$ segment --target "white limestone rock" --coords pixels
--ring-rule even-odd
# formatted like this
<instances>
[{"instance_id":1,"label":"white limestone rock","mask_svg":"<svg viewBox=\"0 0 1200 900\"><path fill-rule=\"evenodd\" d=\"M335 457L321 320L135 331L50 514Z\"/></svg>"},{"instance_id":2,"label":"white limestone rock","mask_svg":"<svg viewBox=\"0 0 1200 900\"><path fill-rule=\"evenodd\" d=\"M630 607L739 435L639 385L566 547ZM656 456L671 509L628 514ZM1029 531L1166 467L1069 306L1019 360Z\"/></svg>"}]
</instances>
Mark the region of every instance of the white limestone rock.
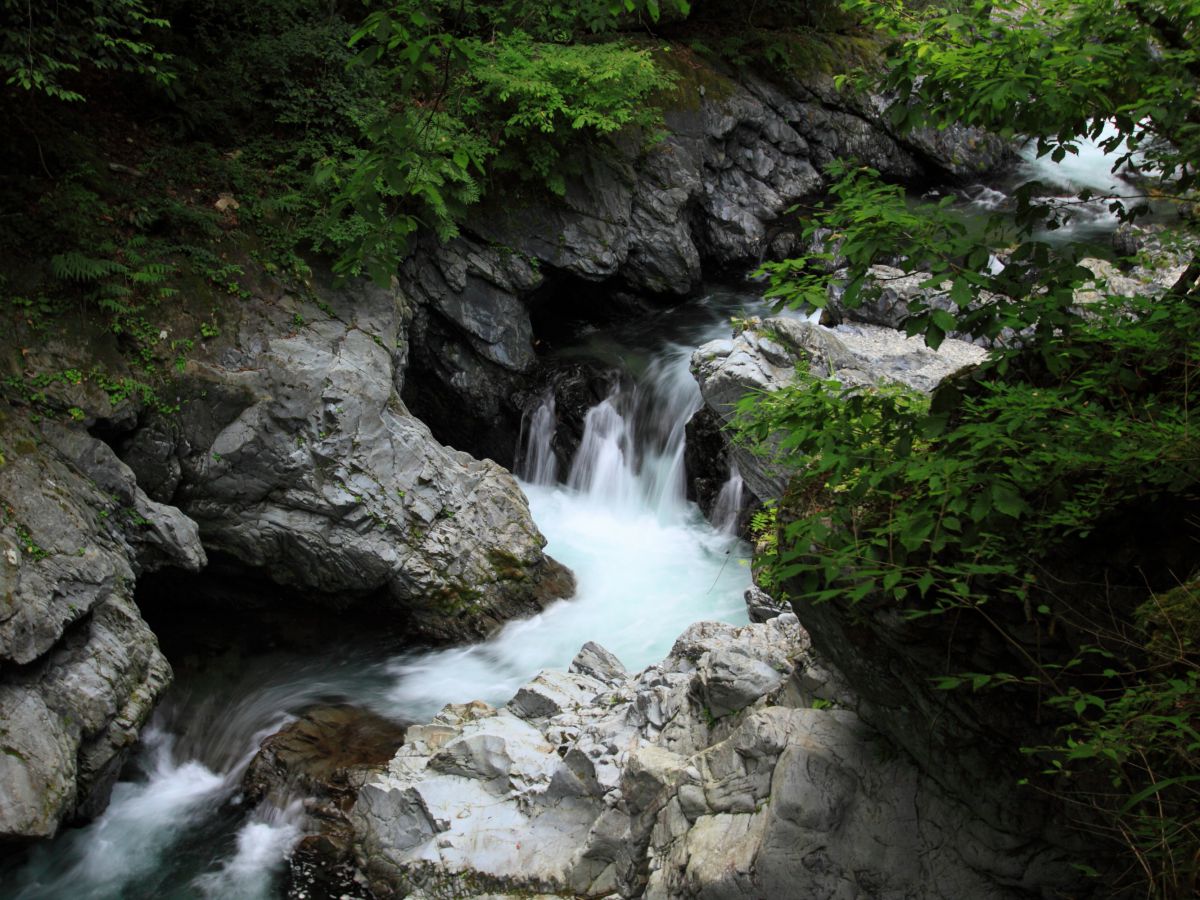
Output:
<instances>
[{"instance_id":1,"label":"white limestone rock","mask_svg":"<svg viewBox=\"0 0 1200 900\"><path fill-rule=\"evenodd\" d=\"M847 709L804 709L803 674L790 678L792 660L815 668L811 680L830 677L816 669L808 641L793 615L785 613L762 624L697 623L683 633L664 662L618 680L610 664L603 667L608 684L587 674L542 672L502 710L479 703L447 707L427 725L412 727L386 773L365 785L351 814L358 858L378 896L481 898L534 893L552 897L747 900L769 897L1015 899L1027 896L1062 860L1038 843L985 828ZM604 649L590 644L576 662L596 673L595 660L612 660Z\"/></svg>"}]
</instances>

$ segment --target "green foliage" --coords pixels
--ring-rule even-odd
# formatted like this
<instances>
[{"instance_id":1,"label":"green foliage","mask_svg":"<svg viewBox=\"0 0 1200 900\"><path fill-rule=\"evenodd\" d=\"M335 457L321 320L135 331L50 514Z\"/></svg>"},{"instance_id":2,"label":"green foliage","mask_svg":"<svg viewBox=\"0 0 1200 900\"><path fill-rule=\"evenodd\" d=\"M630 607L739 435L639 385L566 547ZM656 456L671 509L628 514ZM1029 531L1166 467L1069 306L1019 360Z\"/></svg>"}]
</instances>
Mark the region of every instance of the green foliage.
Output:
<instances>
[{"instance_id":1,"label":"green foliage","mask_svg":"<svg viewBox=\"0 0 1200 900\"><path fill-rule=\"evenodd\" d=\"M1200 311L1193 304L1113 300L1108 309L1043 349L1060 356L1053 375L1012 368L1003 376L994 367L955 402L953 413L930 412L927 398L896 384L845 392L836 383L802 375L792 386L742 400L743 434L761 448L777 435L779 464L803 465L805 515L782 526L779 576L790 579L812 600L887 594L900 601L930 601L935 584L953 602L981 603L999 591L1024 599L1039 563L1076 538L1085 538L1115 510L1153 496L1191 492L1200 481L1197 439L1187 403L1193 368L1200 359ZM953 384L938 397L945 402Z\"/></svg>"},{"instance_id":2,"label":"green foliage","mask_svg":"<svg viewBox=\"0 0 1200 900\"><path fill-rule=\"evenodd\" d=\"M885 87L899 93L902 101L893 107L893 119L898 126L960 122L983 126L1006 136L1025 135L1037 138L1040 153L1051 153L1056 160L1078 151L1077 140L1083 136L1100 138L1108 122L1112 129L1103 142L1114 163L1136 164L1168 191L1187 191L1195 182L1195 160L1200 158L1200 126L1192 104L1200 77L1200 7L1192 0L1048 0L1034 4L975 0L949 8L914 9L909 3L848 0L845 6L892 41ZM1125 212L1129 204L1113 198Z\"/></svg>"},{"instance_id":3,"label":"green foliage","mask_svg":"<svg viewBox=\"0 0 1200 900\"><path fill-rule=\"evenodd\" d=\"M704 0L696 4L686 24L675 31L696 52L742 69L779 73L804 78L816 72L844 72L856 65L865 64L876 55L877 45L872 35L861 28L855 16L847 14L838 3L818 0L781 0L768 4L745 3L734 0Z\"/></svg>"},{"instance_id":4,"label":"green foliage","mask_svg":"<svg viewBox=\"0 0 1200 900\"><path fill-rule=\"evenodd\" d=\"M383 72L393 102L363 123L361 144L343 154L325 159L317 180L333 184L337 192L328 229L330 244L343 250L341 269L354 270L365 262L376 278L387 278L417 230L432 230L443 239L453 236L467 207L479 200L490 176L507 174L533 181L560 195L595 139L631 126L650 126L656 120L645 99L669 77L656 68L648 52L616 42L589 44L561 43L576 37L554 5L498 7L404 1L370 14L352 37L359 66ZM614 17L616 7L582 5L571 28L610 20L591 15L599 9ZM529 20L538 36L517 25Z\"/></svg>"},{"instance_id":5,"label":"green foliage","mask_svg":"<svg viewBox=\"0 0 1200 900\"><path fill-rule=\"evenodd\" d=\"M743 403L743 437L797 472L779 516L768 575L803 603L896 605L913 617L973 615L995 630L1012 654L1005 671L959 671L970 650L951 646L941 689L1025 691L1041 707L1044 741L1025 751L1046 772L1030 782L1060 798L1086 828L1126 845L1129 878L1157 897L1193 896L1200 864L1196 792L1200 779L1196 584L1143 601L1154 579L1194 577L1194 511L1200 501L1200 442L1191 414L1200 344L1200 261L1194 258L1161 299L1107 297L1081 304L1079 290L1095 276L1077 263L1084 249L1039 240L1041 231L1060 227L1092 193L1056 202L1035 182L1018 189L1015 221L995 219L981 233L969 231L946 203L917 203L869 169L836 163L829 198L807 211L810 254L766 267L772 298L789 305L824 306L834 277L844 282L844 302L853 308L882 289L870 267L885 263L928 274L924 287L951 300L941 308L912 302L907 329L935 347L952 331L987 339L996 347L981 368L941 386L931 402L895 386L851 391L802 373L793 387ZM1116 164L1132 166L1147 195L1103 198L1123 221L1140 216L1147 198L1169 203L1193 192L1200 131L1193 101L1200 86L1200 6L1189 2L966 3L953 10L849 1L845 7L878 28L891 45L882 84L866 73L856 83L894 92L897 128L966 122L1037 141L1038 150L1060 160L1084 137L1101 138ZM1160 522L1165 536L1114 537L1123 527ZM1002 251L1004 271L992 272L989 257ZM1092 565L1085 578L1071 567Z\"/></svg>"},{"instance_id":6,"label":"green foliage","mask_svg":"<svg viewBox=\"0 0 1200 900\"><path fill-rule=\"evenodd\" d=\"M1171 497L1200 502L1200 443L1188 403L1200 351L1200 303L1113 300L1071 334L1042 346L1042 354L1058 349L1065 358L1054 368L989 370L953 401L952 412L929 412L927 399L895 386L847 392L833 382L802 376L793 387L742 401L746 436L760 447L776 442L780 462L802 468L771 546L759 561L771 582L806 603L892 601L914 617L963 612L981 617L1010 637L1023 669L947 675L938 685L945 689L1021 685L1040 694L1063 727L1057 740L1032 749L1059 780L1057 794L1098 815L1086 827L1126 840L1159 891L1173 897L1195 878L1200 829L1194 814L1200 759L1194 733L1200 711L1197 592L1192 589L1149 603L1136 615L1106 626L1098 610L1114 611L1103 595L1079 602L1053 574L1096 533L1111 531L1129 511L1169 504ZM1030 628L1050 639L1057 629L1089 638L1069 660L1021 644ZM1130 642L1131 620L1153 632ZM1104 792L1094 786L1098 777L1112 782Z\"/></svg>"},{"instance_id":7,"label":"green foliage","mask_svg":"<svg viewBox=\"0 0 1200 900\"><path fill-rule=\"evenodd\" d=\"M123 71L151 77L164 87L172 82L171 57L156 47L157 32L168 27L167 20L153 16L145 0L89 0L72 3L34 3L27 0L0 0L0 70L6 86L65 102L80 102L85 99L83 83L90 71Z\"/></svg>"}]
</instances>

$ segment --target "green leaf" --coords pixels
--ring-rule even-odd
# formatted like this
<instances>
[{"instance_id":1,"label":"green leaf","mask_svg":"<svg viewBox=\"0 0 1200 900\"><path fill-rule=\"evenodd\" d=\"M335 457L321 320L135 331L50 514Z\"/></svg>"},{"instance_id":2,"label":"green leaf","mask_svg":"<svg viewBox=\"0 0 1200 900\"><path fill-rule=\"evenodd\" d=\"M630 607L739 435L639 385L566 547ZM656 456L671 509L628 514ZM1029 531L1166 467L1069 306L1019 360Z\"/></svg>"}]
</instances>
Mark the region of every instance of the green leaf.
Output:
<instances>
[{"instance_id":1,"label":"green leaf","mask_svg":"<svg viewBox=\"0 0 1200 900\"><path fill-rule=\"evenodd\" d=\"M1015 518L1020 517L1026 508L1025 503L1015 488L1009 483L1002 481L994 481L991 486L991 498L996 510L1005 515Z\"/></svg>"}]
</instances>

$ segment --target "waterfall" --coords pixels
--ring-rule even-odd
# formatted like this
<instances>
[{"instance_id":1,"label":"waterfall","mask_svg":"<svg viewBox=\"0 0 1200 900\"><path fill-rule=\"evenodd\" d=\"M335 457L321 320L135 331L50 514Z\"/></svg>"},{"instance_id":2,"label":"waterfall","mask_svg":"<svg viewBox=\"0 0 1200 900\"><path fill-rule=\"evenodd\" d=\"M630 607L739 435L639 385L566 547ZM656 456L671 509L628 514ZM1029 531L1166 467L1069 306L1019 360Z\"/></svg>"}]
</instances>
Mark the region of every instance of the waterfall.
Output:
<instances>
[{"instance_id":1,"label":"waterfall","mask_svg":"<svg viewBox=\"0 0 1200 900\"><path fill-rule=\"evenodd\" d=\"M711 518L713 525L722 533L733 535L738 532L738 522L744 499L744 483L736 464L731 463L729 476L719 492L713 507Z\"/></svg>"},{"instance_id":2,"label":"waterfall","mask_svg":"<svg viewBox=\"0 0 1200 900\"><path fill-rule=\"evenodd\" d=\"M522 418L520 438L518 445L518 456L515 468L517 476L531 483L545 485L554 484L557 479L558 461L551 446L557 422L554 392L550 389L543 397L540 403Z\"/></svg>"},{"instance_id":3,"label":"waterfall","mask_svg":"<svg viewBox=\"0 0 1200 900\"><path fill-rule=\"evenodd\" d=\"M585 417L583 438L568 477L569 486L596 500L602 500L619 507L632 505L638 493L634 447L630 428L624 417L618 412L616 405L621 399L617 389L610 396L589 410Z\"/></svg>"},{"instance_id":4,"label":"waterfall","mask_svg":"<svg viewBox=\"0 0 1200 900\"><path fill-rule=\"evenodd\" d=\"M664 522L678 518L686 505L686 475L684 465L686 423L701 404L700 393L689 370L691 348L672 344L651 359L642 377L635 382L617 383L607 398L586 413L583 438L567 479L568 486L599 502L622 509L651 511ZM532 440L525 455L533 456Z\"/></svg>"},{"instance_id":5,"label":"waterfall","mask_svg":"<svg viewBox=\"0 0 1200 900\"><path fill-rule=\"evenodd\" d=\"M263 738L314 703L351 702L399 720L426 721L445 704L479 699L501 705L542 668L565 668L586 641L597 641L633 671L664 658L681 631L698 620L748 621L743 592L750 586L747 545L713 527L685 497L684 452L686 423L702 401L688 368L692 347L728 333L730 313L745 310L751 298L735 294L685 307L686 316L650 322L643 333L611 339L626 375L585 417L583 441L562 485L552 444L558 415L551 393L530 409L522 428L518 471L535 523L548 540L545 550L577 576L577 594L527 619L512 621L486 641L473 645L395 655L356 640L353 646L231 660L237 674L213 679L213 665L191 678L180 677L143 736L137 776L117 783L109 809L97 820L32 851L16 870L0 870L0 898L24 900L147 900L168 896L266 899L277 895L284 854L300 838L307 824L300 805L250 807L240 799L242 776Z\"/></svg>"}]
</instances>

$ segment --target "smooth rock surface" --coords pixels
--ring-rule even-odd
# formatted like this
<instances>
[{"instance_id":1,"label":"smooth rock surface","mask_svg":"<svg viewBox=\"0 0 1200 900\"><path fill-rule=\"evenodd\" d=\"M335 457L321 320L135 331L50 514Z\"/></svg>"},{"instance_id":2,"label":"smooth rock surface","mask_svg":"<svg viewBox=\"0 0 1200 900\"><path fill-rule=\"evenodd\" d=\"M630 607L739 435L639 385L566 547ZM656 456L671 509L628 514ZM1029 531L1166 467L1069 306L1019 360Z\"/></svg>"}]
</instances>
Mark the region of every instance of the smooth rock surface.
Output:
<instances>
[{"instance_id":1,"label":"smooth rock surface","mask_svg":"<svg viewBox=\"0 0 1200 900\"><path fill-rule=\"evenodd\" d=\"M530 518L526 500L510 474L491 461L476 459L435 442L426 426L407 411L397 392L407 354L408 305L397 291L358 281L336 289L318 282L297 293L267 282L234 309L203 360L192 362L178 380L184 409L170 420L160 418L134 433L122 450L137 472L152 481L166 458L178 461L179 477L171 497L199 525L205 546L261 571L276 582L339 606L357 602L406 617L415 637L441 641L482 637L511 616L535 612L548 602L573 592L571 575L541 552L545 541ZM485 311L477 310L477 332L487 332Z\"/></svg>"}]
</instances>

